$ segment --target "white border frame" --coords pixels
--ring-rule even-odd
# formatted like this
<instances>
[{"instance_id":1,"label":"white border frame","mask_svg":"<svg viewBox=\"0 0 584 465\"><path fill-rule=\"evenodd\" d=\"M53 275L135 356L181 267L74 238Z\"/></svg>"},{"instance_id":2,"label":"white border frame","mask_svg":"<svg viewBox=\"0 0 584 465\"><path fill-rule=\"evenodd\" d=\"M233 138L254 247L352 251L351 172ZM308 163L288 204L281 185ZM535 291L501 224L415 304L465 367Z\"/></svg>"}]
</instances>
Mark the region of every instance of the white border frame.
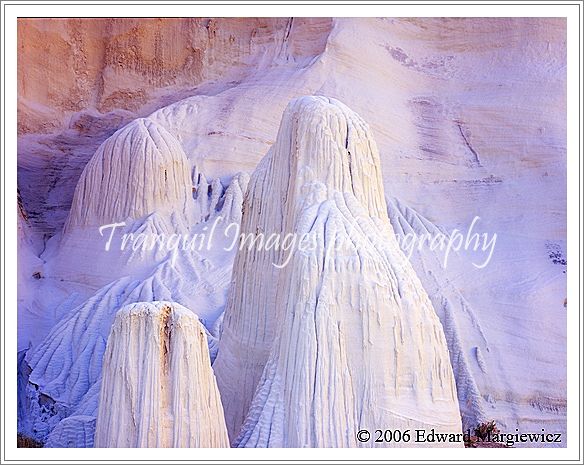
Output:
<instances>
[{"instance_id":1,"label":"white border frame","mask_svg":"<svg viewBox=\"0 0 584 465\"><path fill-rule=\"evenodd\" d=\"M209 462L213 460L257 462L261 460L292 462L296 460L393 461L416 460L422 461L461 460L468 462L479 457L481 461L504 460L540 461L581 460L581 385L581 304L579 286L582 269L580 242L582 233L581 198L581 134L579 124L582 119L581 95L582 81L582 65L579 46L582 20L582 2L507 4L503 2L482 2L478 4L443 4L448 2L424 2L408 5L372 1L367 4L316 5L305 2L289 2L285 5L252 5L239 2L226 2L214 5L175 1L170 5L141 1L138 9L128 1L123 4L107 1L96 1L91 4L54 4L30 1L25 4L18 2L2 2L3 16L3 37L2 87L4 107L2 133L3 190L3 231L6 235L2 243L2 285L4 330L2 380L3 432L1 439L2 464L18 460L30 463L37 461L66 461L97 463L102 460L160 461L181 460ZM568 392L567 447L562 449L480 449L480 455L472 451L457 449L273 449L30 449L16 448L17 421L16 377L17 291L15 265L17 258L17 220L16 203L17 181L17 72L17 16L32 17L186 17L305 16L366 17L370 16L413 17L567 17L567 57L568 161L567 184L568 214L567 221L570 270L567 274L569 307L568 312ZM574 302L579 302L580 309L576 309ZM575 266L578 256L578 274Z\"/></svg>"}]
</instances>

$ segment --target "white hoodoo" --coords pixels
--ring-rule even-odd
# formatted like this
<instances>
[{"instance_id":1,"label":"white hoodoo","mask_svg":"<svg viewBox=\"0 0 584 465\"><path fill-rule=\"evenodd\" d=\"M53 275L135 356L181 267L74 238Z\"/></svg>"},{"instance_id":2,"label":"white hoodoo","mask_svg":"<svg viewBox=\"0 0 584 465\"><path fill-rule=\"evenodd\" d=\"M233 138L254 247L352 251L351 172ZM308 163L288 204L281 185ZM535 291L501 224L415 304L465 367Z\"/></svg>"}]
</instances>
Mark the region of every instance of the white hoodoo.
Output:
<instances>
[{"instance_id":1,"label":"white hoodoo","mask_svg":"<svg viewBox=\"0 0 584 465\"><path fill-rule=\"evenodd\" d=\"M141 302L125 306L117 314L110 333L103 361L103 371L94 447L229 447L220 398L211 366L205 332L196 315L177 303L165 302Z\"/></svg>"},{"instance_id":2,"label":"white hoodoo","mask_svg":"<svg viewBox=\"0 0 584 465\"><path fill-rule=\"evenodd\" d=\"M245 247L236 257L232 287L227 306L218 356L214 366L226 413L227 426L232 440L239 447L300 447L413 446L409 443L360 443L355 436L360 429L422 429L459 434L461 427L455 385L442 327L419 280L398 245L388 218L377 149L366 123L342 103L323 97L302 97L291 102L284 114L276 142L251 178L242 221L242 233L294 233L299 241L288 263L280 269L273 265L286 263L290 250L268 251ZM309 238L302 247L298 246L301 237ZM463 443L448 443L440 445L459 446Z\"/></svg>"}]
</instances>

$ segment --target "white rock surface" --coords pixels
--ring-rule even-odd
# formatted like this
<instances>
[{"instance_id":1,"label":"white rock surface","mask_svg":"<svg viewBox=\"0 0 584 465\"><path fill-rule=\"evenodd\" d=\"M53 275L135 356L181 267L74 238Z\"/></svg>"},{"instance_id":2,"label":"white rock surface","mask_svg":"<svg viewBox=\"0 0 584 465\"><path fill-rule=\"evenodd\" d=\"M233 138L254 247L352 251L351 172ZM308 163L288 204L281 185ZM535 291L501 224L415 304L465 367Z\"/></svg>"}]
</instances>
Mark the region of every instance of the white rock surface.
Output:
<instances>
[{"instance_id":1,"label":"white rock surface","mask_svg":"<svg viewBox=\"0 0 584 465\"><path fill-rule=\"evenodd\" d=\"M235 176L225 190L217 179L215 192L192 192L190 170L181 148L164 129L147 120L137 120L115 134L102 145L84 172L75 200L75 206L64 233L50 241L43 257L47 261L40 271L50 277L39 281L29 277L39 288L50 290L43 302L25 302L31 307L50 308L65 290L83 286L78 295L73 294L54 311L56 323L52 329L36 334L37 342L25 356L28 386L22 393L30 410L22 422L27 432L50 445L79 440L78 447L91 447L84 430L72 435L72 429L80 421L70 421L56 428L70 416L95 418L105 343L115 314L121 306L139 301L169 300L196 309L203 323L213 330L223 309L234 253L222 251L227 240L222 232L226 225L240 220L243 194L248 178L245 172ZM119 249L124 234L166 238L179 235L188 241L197 236L205 237L194 242L195 248L168 250L164 247L151 249ZM118 229L109 251L104 250L109 231L102 236L98 231L99 222L112 222L125 220L126 225ZM155 166L168 172L175 170L173 181L158 183L149 177ZM213 360L217 350L216 338L209 333L209 349ZM212 237L209 230L218 217L224 218ZM35 323L23 321L23 332ZM94 216L76 215L90 210L95 212ZM96 193L104 194L107 198L101 203ZM205 205L205 211L196 213L198 205ZM84 429L93 428L92 423L84 422ZM145 196L151 196L149 203L141 202Z\"/></svg>"},{"instance_id":2,"label":"white rock surface","mask_svg":"<svg viewBox=\"0 0 584 465\"><path fill-rule=\"evenodd\" d=\"M197 181L191 180L191 168L180 144L161 126L145 117L132 122L107 139L98 149L84 170L77 186L71 211L63 232L49 242L42 256L49 264L46 271L50 276L91 286L95 289L104 286L121 277L129 275L142 275L156 263L164 262L167 252L156 247L152 250L131 250L133 242L123 243L123 234L144 235L150 237L169 238L174 235L189 236L193 227L209 220L211 224L217 217L221 217L221 226L240 221L243 196L249 177L246 173L238 173L227 182L225 189L218 177L208 186L204 174L195 169ZM115 232L112 228L111 224L117 224ZM107 250L110 234L112 239Z\"/></svg>"},{"instance_id":3,"label":"white rock surface","mask_svg":"<svg viewBox=\"0 0 584 465\"><path fill-rule=\"evenodd\" d=\"M111 329L103 361L103 373L95 437L95 447L227 447L228 443L220 397L211 367L204 328L192 312L176 303L168 302L139 302L122 308L117 314Z\"/></svg>"},{"instance_id":4,"label":"white rock surface","mask_svg":"<svg viewBox=\"0 0 584 465\"><path fill-rule=\"evenodd\" d=\"M30 403L32 419L29 434L43 440L61 420L82 410L84 415L95 416L97 411L97 398L92 391L101 379L102 360L109 332L116 313L122 306L137 302L165 300L179 302L192 308L201 307L200 318L210 326L214 324L224 304L224 289L229 281L230 266L207 268L196 258L189 260L184 259L172 266L170 259L159 265L150 275L138 280L129 277L121 278L99 290L87 301L71 310L58 323L39 346L27 353L26 361L31 370L28 380L30 384L26 393ZM216 349L216 339L208 333L209 349L214 359ZM183 276L190 276L192 281L186 281Z\"/></svg>"},{"instance_id":5,"label":"white rock surface","mask_svg":"<svg viewBox=\"0 0 584 465\"><path fill-rule=\"evenodd\" d=\"M272 263L281 263L284 253L277 257L256 249L238 254L234 270L234 287L227 306L215 369L225 404L229 433L239 430L240 414L252 400L245 396L256 390L248 415L234 444L241 447L355 447L363 445L355 439L359 429L375 429L377 425L402 429L424 429L455 433L461 432L455 385L442 327L419 280L397 245L387 216L377 149L366 123L340 102L322 97L305 97L294 100L285 111L276 143L252 177L250 190L244 206L243 230L306 234L314 240L314 251L295 251L289 264L278 271ZM274 289L269 299L257 294L260 288ZM264 330L258 331L254 321Z\"/></svg>"},{"instance_id":6,"label":"white rock surface","mask_svg":"<svg viewBox=\"0 0 584 465\"><path fill-rule=\"evenodd\" d=\"M99 147L83 171L76 188L71 209L63 232L50 240L42 257L48 262L47 272L50 276L91 286L95 289L104 286L121 277L144 272L144 265L151 267L152 260L160 261L164 259L164 253L137 251L120 251L122 233L145 233L170 235L174 233L186 233L195 222L189 163L181 146L172 135L149 119L136 119L115 133ZM126 224L118 229L110 248L105 249L112 230L106 226L113 224Z\"/></svg>"},{"instance_id":7,"label":"white rock surface","mask_svg":"<svg viewBox=\"0 0 584 465\"><path fill-rule=\"evenodd\" d=\"M82 447L90 448L94 447L94 439L96 420L95 416L73 415L62 420L53 430L48 437L44 447L51 448L69 448L73 447L77 448Z\"/></svg>"},{"instance_id":8,"label":"white rock surface","mask_svg":"<svg viewBox=\"0 0 584 465\"><path fill-rule=\"evenodd\" d=\"M533 238L511 239L499 231L496 252L486 269L478 270L471 264L473 260L480 264L486 255L452 250L445 267L443 250L428 247L409 249L407 237L436 237L442 233L448 238L451 233L438 226L402 201L394 198L388 200L388 212L396 235L429 296L444 328L455 378L464 430L475 427L478 423L495 418L501 429L511 431L543 426L546 432L561 433L562 443L548 445L554 447L565 446L565 426L561 419L565 413L565 404L562 400L564 368L562 362L554 363L564 343L561 329L566 323L566 312L559 309L560 305L550 300L543 308L529 306L530 299L548 299L556 293L561 295L560 287L564 284L565 268L561 246ZM546 396L541 393L529 394L534 386L541 386L546 377L536 377L531 387L518 380L533 377L533 360L526 364L516 363L511 355L519 351L530 361L527 351L529 343L522 341L524 337L536 338L542 327L538 324L523 325L519 323L525 305L538 321L548 319L547 332L555 336L545 341L550 351L541 355L540 362L550 376L554 376L559 382L546 388ZM509 319L521 327L521 333L515 333L520 341L516 347L504 342L493 328L513 330L500 323ZM541 272L529 282L522 282L521 276L513 272L518 262L526 262ZM503 275L514 284L513 288L497 285L492 289L485 289L485 284L496 275ZM496 400L512 385L512 399L502 404ZM491 312L486 318L480 308L491 308ZM500 302L500 307L488 303L494 300ZM463 290L474 288L474 294L469 294ZM547 253L537 254L532 252L547 249ZM545 309L555 309L550 316Z\"/></svg>"},{"instance_id":9,"label":"white rock surface","mask_svg":"<svg viewBox=\"0 0 584 465\"><path fill-rule=\"evenodd\" d=\"M443 267L444 255L427 247L420 249L416 246L410 250L407 237L437 237L442 234L448 236L447 232L440 228L411 208L396 199L388 199L388 212L392 226L401 246L418 275L443 325L457 388L457 393L464 432L470 428L471 432L478 424L489 420L486 409L485 402L477 385L477 379L483 378L476 373L478 365L475 354L479 346L469 346L468 335L473 333L472 344L478 344L487 352L491 351L483 331L481 324L473 310L452 282L461 266L460 259L454 251L449 258L450 267Z\"/></svg>"}]
</instances>

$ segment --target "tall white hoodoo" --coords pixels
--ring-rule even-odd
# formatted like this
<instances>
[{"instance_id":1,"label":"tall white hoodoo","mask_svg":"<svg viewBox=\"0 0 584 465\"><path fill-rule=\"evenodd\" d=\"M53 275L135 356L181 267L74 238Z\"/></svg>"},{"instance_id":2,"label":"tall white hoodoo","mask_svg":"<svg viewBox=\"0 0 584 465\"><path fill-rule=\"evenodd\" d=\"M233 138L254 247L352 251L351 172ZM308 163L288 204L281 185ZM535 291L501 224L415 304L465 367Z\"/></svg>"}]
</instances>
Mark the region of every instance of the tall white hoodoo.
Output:
<instances>
[{"instance_id":1,"label":"tall white hoodoo","mask_svg":"<svg viewBox=\"0 0 584 465\"><path fill-rule=\"evenodd\" d=\"M323 97L303 97L290 102L284 114L276 142L251 177L242 220L242 232L306 235L313 246L297 248L286 266L280 269L273 265L284 263L288 252L245 248L237 254L218 354L214 367L225 409L227 426L232 442L239 447L350 447L379 445L357 441L356 434L360 429L424 429L455 433L461 432L455 385L442 327L422 285L397 243L388 218L376 145L365 122L339 101ZM380 444L386 446L413 445L396 442Z\"/></svg>"},{"instance_id":2,"label":"tall white hoodoo","mask_svg":"<svg viewBox=\"0 0 584 465\"><path fill-rule=\"evenodd\" d=\"M112 326L103 360L103 369L101 389L95 436L95 447L229 447L220 398L211 366L205 332L196 315L181 305L170 302L138 302L124 307L118 312Z\"/></svg>"}]
</instances>

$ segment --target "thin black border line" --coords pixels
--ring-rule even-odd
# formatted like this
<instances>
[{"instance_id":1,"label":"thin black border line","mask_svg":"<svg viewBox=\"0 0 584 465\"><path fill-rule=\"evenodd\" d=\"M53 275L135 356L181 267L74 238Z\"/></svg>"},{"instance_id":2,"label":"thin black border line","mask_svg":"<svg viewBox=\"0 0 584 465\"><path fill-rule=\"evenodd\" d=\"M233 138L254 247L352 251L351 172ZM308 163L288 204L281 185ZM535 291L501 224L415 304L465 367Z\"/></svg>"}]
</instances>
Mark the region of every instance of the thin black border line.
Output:
<instances>
[{"instance_id":1,"label":"thin black border line","mask_svg":"<svg viewBox=\"0 0 584 465\"><path fill-rule=\"evenodd\" d=\"M212 2L213 5L228 6L234 3L239 3L246 4L251 3L251 0L228 0L220 1L206 0ZM538 5L554 5L555 2L548 0L515 0L515 1L535 6ZM359 6L360 2L353 0L319 0L329 3L336 2L339 4L345 4L355 6ZM143 5L152 4L162 6L166 3L159 0L127 0L125 1L139 2ZM461 4L472 6L476 4L481 0L449 0ZM494 6L503 6L510 3L503 0L483 0ZM376 4L390 6L399 0L375 0ZM288 0L296 4L310 6L314 3L310 0ZM445 3L445 0L421 0L414 3L407 3L413 5L417 5L429 2L438 3ZM2 3L8 5L22 5L27 3L17 0L3 0ZM179 0L185 4L190 4L195 6L203 1L193 0ZM254 0L272 4L274 7L283 4L274 0ZM54 4L51 0L34 0L34 4ZM81 5L86 3L77 0L60 0L65 2ZM113 4L118 3L117 0L99 0L106 5L108 3ZM584 0L568 0L573 5L582 4Z\"/></svg>"},{"instance_id":2,"label":"thin black border line","mask_svg":"<svg viewBox=\"0 0 584 465\"><path fill-rule=\"evenodd\" d=\"M47 0L37 0L33 3L26 3L15 0L4 0L2 3L9 5L22 5L33 4L37 5L44 4L53 5L54 3ZM514 1L535 6L540 5L555 5L555 2L551 3L545 0L514 0ZM250 0L228 0L221 2L213 2L212 5L218 5L229 6L233 4L251 4ZM362 3L357 3L353 0L319 0L329 4L336 1L338 5L347 5L358 6ZM420 0L419 2L413 3L405 3L408 5L421 5L427 3L441 3L445 4L445 0ZM310 0L290 0L292 4L310 6L316 4ZM142 2L141 5L165 5L166 3L161 3L154 0L144 2L143 0L125 0L132 2ZM501 6L511 4L504 0L487 0L486 3L490 5ZM386 6L390 6L394 4L398 4L397 1L389 0L375 0L377 5ZM461 4L465 4L471 6L479 4L479 0L468 3L470 0L449 0ZM203 3L195 0L180 0L182 4L191 5L195 6ZM285 3L273 3L274 0L254 0L266 3L270 2L274 6L278 6ZM101 4L117 4L117 0L103 0ZM79 3L78 0L60 0L69 3L83 5L86 3ZM581 0L568 0L573 6L583 2Z\"/></svg>"},{"instance_id":3,"label":"thin black border line","mask_svg":"<svg viewBox=\"0 0 584 465\"><path fill-rule=\"evenodd\" d=\"M414 3L355 3L331 3L338 0L318 0L325 3L281 3L275 4L266 2L274 0L255 0L263 3L242 2L246 0L231 0L235 3L195 3L187 1L176 3L167 2L163 3L136 3L142 0L125 0L133 3L123 3L119 2L111 3L92 3L88 2L78 3L72 3L76 0L60 0L67 3L50 3L42 1L35 3L4 3L5 6L40 6L44 5L51 6L67 6L74 5L83 6L87 5L94 6L135 6L137 5L148 6L235 6L239 5L246 6L263 6L267 5L278 6L384 6L388 7L395 6L409 6L413 5L426 6L433 5L456 6L464 5L472 6L579 6L582 4L582 0L574 0L574 2L562 3L558 2L548 3L527 3L522 0L513 0L520 3L513 3L507 2L503 3L475 2L471 4L461 2L469 0L448 0L453 3L440 2L442 0L426 0ZM54 17L32 17L23 17L24 18L37 18L41 19L46 18L84 18L76 16ZM185 16L170 17L168 16L154 16L151 18L184 18ZM118 18L143 18L139 16L124 16ZM250 17L257 17L270 18L276 16L267 16L255 15ZM229 16L214 16L217 18L236 18ZM543 18L545 17L525 17L528 18ZM555 18L552 16L544 16L547 18ZM95 18L95 16L85 18L87 19ZM111 16L103 16L109 18L116 18ZM449 15L443 17L457 17ZM433 16L438 19L441 16ZM492 16L497 17L505 18L502 16ZM492 18L486 15L485 18ZM564 18L564 16L554 16L560 17Z\"/></svg>"},{"instance_id":4,"label":"thin black border line","mask_svg":"<svg viewBox=\"0 0 584 465\"><path fill-rule=\"evenodd\" d=\"M467 3L436 3L441 0L428 0L418 3L392 3L388 4L370 3L361 3L357 4L345 3L280 3L276 4L260 3L242 3L238 0L237 3L224 4L216 3L175 3L165 2L164 4L156 3L94 3L84 2L83 4L75 3L30 3L4 4L9 5L42 6L42 5L59 6L81 5L86 6L134 6L138 5L147 6L156 6L160 5L169 6L215 6L219 5L226 6L264 6L268 5L277 6L385 6L389 7L394 6L409 6L413 5L426 6L436 5L451 6L471 5ZM183 18L186 16L123 16L117 17L109 15L103 16L82 17L76 16L56 16L50 17L22 16L17 18L30 19L67 19L118 18L122 19L139 18ZM507 3L503 4L493 3L477 3L472 4L472 6L573 6L580 6L582 3L566 3L554 2L553 4L547 3ZM278 17L273 15L269 16L255 15L252 17L265 18ZM507 18L503 16L484 16L484 18ZM564 18L564 16L546 16L545 18ZM359 18L359 16L334 16L342 18L348 17L355 18ZM218 18L236 18L232 16L215 16ZM458 17L456 16L448 15L443 17ZM526 17L529 18L543 18L545 17ZM439 18L442 16L434 16L434 18ZM523 0L514 0L520 2Z\"/></svg>"},{"instance_id":5,"label":"thin black border line","mask_svg":"<svg viewBox=\"0 0 584 465\"><path fill-rule=\"evenodd\" d=\"M437 4L450 5L442 0L423 0L413 3L400 3L396 1L383 1L381 0L377 3L356 3L352 0L318 0L325 3L321 5L353 6L370 5L376 6L411 5L418 5ZM485 1L483 4L478 0L476 2L468 3L469 0L449 0L456 5L463 5L472 6L479 5L498 6L515 5L548 6L562 4L543 0L539 2L532 0L513 0L519 3L512 3L502 0ZM181 0L179 4L196 6L199 5L222 6L231 6L239 4L244 5L253 5L252 1L242 0L229 0L225 2L220 2L206 3L189 0ZM275 0L253 0L260 2L261 6L268 4L274 6L288 5L309 6L318 5L320 4L309 0L299 0L288 3L281 2L275 3L269 3ZM48 0L38 0L35 2L27 3L9 0L5 0L1 3L11 6L30 5L58 5L58 3L51 2ZM144 6L153 5L163 6L169 4L154 1L145 3L140 0L124 0ZM112 6L123 4L114 0L104 0L97 5ZM60 0L66 4L83 5L89 4L85 2L80 3L76 0ZM582 4L582 0L566 0L570 2L563 5L575 5Z\"/></svg>"},{"instance_id":6,"label":"thin black border line","mask_svg":"<svg viewBox=\"0 0 584 465\"><path fill-rule=\"evenodd\" d=\"M359 3L358 5L346 3L279 3L278 6L411 6L411 3L393 3L389 4L369 3ZM134 6L138 5L147 6L157 6L157 3L117 3L113 4L105 3L92 3L86 2L82 5L99 6ZM424 6L437 5L452 6L469 5L466 3L434 3L439 0L425 0L425 3L416 3L416 5ZM214 6L219 5L216 3L199 3L195 4L187 3L173 3L167 2L163 6ZM185 18L185 16L119 16L119 18ZM505 6L541 6L552 5L546 3L505 3ZM229 3L224 6L263 6L268 5L265 3ZM473 3L473 6L501 6L496 3ZM576 3L566 3L554 2L553 6L576 6ZM255 15L248 17L259 18L283 18L286 16L267 16ZM64 6L69 6L73 4L69 3L47 3L47 5ZM84 18L77 16L52 16L49 18ZM41 3L19 3L19 5L34 6L44 5ZM21 16L24 18L38 19L48 18L42 16ZM87 19L92 18L110 18L113 16L88 16ZM238 18L242 16L215 16L218 18ZM359 16L335 16L338 18L359 18ZM419 18L439 18L442 16L419 16ZM481 16L484 18L504 18L504 16ZM525 18L544 18L544 16L525 16ZM564 18L564 16L545 16L545 18ZM448 15L449 18L456 18L457 16ZM513 18L519 18L519 16L510 16ZM79 5L77 2L72 5Z\"/></svg>"},{"instance_id":7,"label":"thin black border line","mask_svg":"<svg viewBox=\"0 0 584 465\"><path fill-rule=\"evenodd\" d=\"M579 31L578 54L578 123L579 137L578 141L579 183L578 212L579 216L578 229L580 240L582 231L581 227L582 221L581 207L582 203L582 156L582 136L581 113L582 109L581 92L581 68L582 62L581 49L582 39L581 18L582 0L575 3L562 4L558 3L524 3L514 4L506 3L502 4L496 3L460 3L443 5L487 5L491 6L510 5L522 6L527 5L549 5L578 6L578 25ZM229 459L205 460L174 459L170 460L134 460L130 459L118 460L113 459L91 460L77 460L73 459L61 460L34 460L41 463L59 463L66 462L83 463L124 462L169 463L183 462L196 463L221 462L252 463L264 462L273 463L300 463L330 462L341 463L370 462L394 462L391 460L271 460L267 459L255 460L233 460ZM3 80L2 99L4 103L2 111L4 135L6 135L6 81L5 77L6 69L6 5L68 5L73 3L56 4L52 3L14 3L2 2L3 20ZM6 137L3 138L2 175L3 182L2 197L2 250L6 251L6 238L4 232L6 225L6 211L5 207L6 197ZM5 368L6 344L6 326L5 322L6 297L4 292L2 297L3 309L2 315L3 345L2 355L3 361L3 394L5 394L6 378ZM579 394L581 393L582 331L582 324L579 328L578 378ZM458 460L436 459L428 463L483 462L486 460ZM362 4L348 3L336 4L331 3L319 4L304 4L300 3L286 4L270 4L275 6L286 5L353 5L358 6ZM183 3L170 5L192 5L229 6L234 4L217 2L213 4ZM581 462L582 443L580 438L578 450L578 459L567 459L564 463ZM6 289L5 271L6 267L5 256L2 256L2 281ZM579 311L582 300L582 286L579 286L579 293L578 312L580 323L582 322L582 315ZM514 460L488 460L488 462L525 462L525 458ZM381 6L404 5L392 3L363 4L364 5ZM581 248L578 258L578 277L580 278L581 257L583 253ZM77 3L77 5L87 5L110 6L115 4L101 3L97 4ZM580 398L579 421L582 427L582 398ZM538 459L528 461L533 463L550 462L551 460ZM30 460L18 459L9 459L9 462L30 462ZM142 5L169 5L164 3L142 3ZM411 459L398 462L424 462L426 461ZM6 398L2 395L3 411L5 413ZM426 5L426 3L412 3L407 5ZM6 463L6 447L2 458ZM6 417L2 415L3 425L6 425ZM123 5L135 5L140 3L120 4ZM266 5L264 3L248 5ZM6 444L5 434L3 438ZM237 2L244 5L249 4Z\"/></svg>"}]
</instances>

